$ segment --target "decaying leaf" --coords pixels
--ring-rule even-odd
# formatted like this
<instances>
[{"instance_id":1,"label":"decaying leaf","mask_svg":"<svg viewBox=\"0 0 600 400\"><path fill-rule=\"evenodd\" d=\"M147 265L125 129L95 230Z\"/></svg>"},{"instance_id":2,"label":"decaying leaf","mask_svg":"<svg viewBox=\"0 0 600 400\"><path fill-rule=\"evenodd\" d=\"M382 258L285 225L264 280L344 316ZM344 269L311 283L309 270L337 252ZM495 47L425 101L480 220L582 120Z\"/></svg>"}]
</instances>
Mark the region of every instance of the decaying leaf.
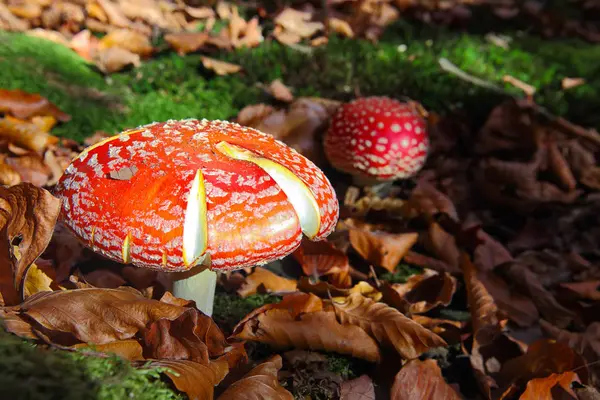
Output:
<instances>
[{"instance_id":1,"label":"decaying leaf","mask_svg":"<svg viewBox=\"0 0 600 400\"><path fill-rule=\"evenodd\" d=\"M166 375L170 378L177 389L182 392L186 393L190 400L202 400L207 399L212 400L214 397L214 387L230 372L226 361L220 360L214 361L204 364L186 360L159 360L151 363L151 366L167 368Z\"/></svg>"},{"instance_id":2,"label":"decaying leaf","mask_svg":"<svg viewBox=\"0 0 600 400\"><path fill-rule=\"evenodd\" d=\"M227 75L231 74L236 73L242 70L242 67L238 65L222 61L216 59L203 56L201 59L203 64L205 68L212 70L218 75Z\"/></svg>"},{"instance_id":3,"label":"decaying leaf","mask_svg":"<svg viewBox=\"0 0 600 400\"><path fill-rule=\"evenodd\" d=\"M99 41L98 48L102 50L115 47L119 47L137 55L144 57L149 55L152 53L153 49L148 38L139 32L127 29L118 29L110 32Z\"/></svg>"},{"instance_id":4,"label":"decaying leaf","mask_svg":"<svg viewBox=\"0 0 600 400\"><path fill-rule=\"evenodd\" d=\"M340 389L340 400L375 400L375 390L373 382L368 375L364 375L352 380L343 382Z\"/></svg>"},{"instance_id":5,"label":"decaying leaf","mask_svg":"<svg viewBox=\"0 0 600 400\"><path fill-rule=\"evenodd\" d=\"M428 269L424 274L411 276L405 284L394 284L393 287L410 305L408 310L412 313L424 313L438 306L442 305L446 306L450 304L457 285L456 279L447 273L437 273Z\"/></svg>"},{"instance_id":6,"label":"decaying leaf","mask_svg":"<svg viewBox=\"0 0 600 400\"><path fill-rule=\"evenodd\" d=\"M348 258L345 253L338 249L329 242L325 240L319 241L312 241L304 239L299 247L293 254L294 258L301 264L304 274L308 276L320 276L339 273L348 270L349 266Z\"/></svg>"},{"instance_id":7,"label":"decaying leaf","mask_svg":"<svg viewBox=\"0 0 600 400\"><path fill-rule=\"evenodd\" d=\"M262 293L269 292L277 292L296 291L297 284L295 280L284 278L262 267L256 267L252 273L246 278L246 280L238 292L240 296L245 297L258 292Z\"/></svg>"},{"instance_id":8,"label":"decaying leaf","mask_svg":"<svg viewBox=\"0 0 600 400\"><path fill-rule=\"evenodd\" d=\"M14 118L6 117L1 119L0 120L0 137L21 147L37 152L41 152L46 149L49 145L58 142L57 138L41 130L39 126L30 122L21 120Z\"/></svg>"},{"instance_id":9,"label":"decaying leaf","mask_svg":"<svg viewBox=\"0 0 600 400\"><path fill-rule=\"evenodd\" d=\"M557 398L554 388L558 386L562 389L563 393L567 394L571 397L559 397L562 399L570 398L576 400L579 398L570 386L575 382L579 382L579 380L576 373L572 371L567 371L560 374L553 374L547 377L533 379L527 383L526 391L519 397L519 400L551 400Z\"/></svg>"},{"instance_id":10,"label":"decaying leaf","mask_svg":"<svg viewBox=\"0 0 600 400\"><path fill-rule=\"evenodd\" d=\"M133 65L135 68L141 64L140 56L125 49L118 47L110 47L97 52L96 57L96 64L101 71L108 74L120 71L126 67Z\"/></svg>"},{"instance_id":11,"label":"decaying leaf","mask_svg":"<svg viewBox=\"0 0 600 400\"><path fill-rule=\"evenodd\" d=\"M241 379L235 382L219 396L219 400L257 399L290 400L295 399L292 394L279 384L277 374L282 366L282 361L281 356L276 355L254 368Z\"/></svg>"},{"instance_id":12,"label":"decaying leaf","mask_svg":"<svg viewBox=\"0 0 600 400\"><path fill-rule=\"evenodd\" d=\"M322 300L313 295L299 294L296 296L285 296L283 302L256 310L243 319L234 329L234 337L245 340L250 340L268 344L277 348L292 348L330 351L349 355L371 361L378 361L380 357L379 349L376 343L364 330L357 326L339 323L333 310L318 310L313 307L303 313L306 302L310 299ZM300 301L293 304L286 301L286 297L290 300L294 297Z\"/></svg>"},{"instance_id":13,"label":"decaying leaf","mask_svg":"<svg viewBox=\"0 0 600 400\"><path fill-rule=\"evenodd\" d=\"M442 376L441 371L435 360L429 359L423 361L415 359L405 364L396 375L391 391L391 400L410 400L429 399L452 400L460 400L461 396L450 386L447 384Z\"/></svg>"},{"instance_id":14,"label":"decaying leaf","mask_svg":"<svg viewBox=\"0 0 600 400\"><path fill-rule=\"evenodd\" d=\"M10 305L18 303L20 293L27 270L47 246L50 240L60 209L60 201L45 190L36 187L28 183L23 183L9 188L0 187L0 227L2 227L0 238L2 242L0 246L0 290L5 304ZM18 259L12 246L17 246L19 255Z\"/></svg>"},{"instance_id":15,"label":"decaying leaf","mask_svg":"<svg viewBox=\"0 0 600 400\"><path fill-rule=\"evenodd\" d=\"M180 32L178 33L172 33L165 35L164 39L178 54L182 55L197 51L199 49L207 42L209 35L204 32Z\"/></svg>"},{"instance_id":16,"label":"decaying leaf","mask_svg":"<svg viewBox=\"0 0 600 400\"><path fill-rule=\"evenodd\" d=\"M377 266L383 267L392 273L400 261L404 256L416 242L418 238L418 233L407 233L395 234L383 232L370 232L360 229L350 229L350 242L355 250L366 260Z\"/></svg>"},{"instance_id":17,"label":"decaying leaf","mask_svg":"<svg viewBox=\"0 0 600 400\"><path fill-rule=\"evenodd\" d=\"M275 79L277 80L272 81L268 87L268 91L275 99L286 102L291 102L295 99L291 91L280 79Z\"/></svg>"},{"instance_id":18,"label":"decaying leaf","mask_svg":"<svg viewBox=\"0 0 600 400\"><path fill-rule=\"evenodd\" d=\"M0 112L7 112L20 119L27 119L36 116L52 116L62 122L68 122L71 118L69 115L63 112L55 105L38 94L33 94L25 92L21 90L14 90L0 89Z\"/></svg>"},{"instance_id":19,"label":"decaying leaf","mask_svg":"<svg viewBox=\"0 0 600 400\"><path fill-rule=\"evenodd\" d=\"M445 341L434 333L424 328L395 309L383 303L376 302L357 293L349 295L344 303L334 303L335 312L342 323L355 325L361 327L383 345L395 348L404 359L414 359L424 352L431 348L445 346Z\"/></svg>"}]
</instances>

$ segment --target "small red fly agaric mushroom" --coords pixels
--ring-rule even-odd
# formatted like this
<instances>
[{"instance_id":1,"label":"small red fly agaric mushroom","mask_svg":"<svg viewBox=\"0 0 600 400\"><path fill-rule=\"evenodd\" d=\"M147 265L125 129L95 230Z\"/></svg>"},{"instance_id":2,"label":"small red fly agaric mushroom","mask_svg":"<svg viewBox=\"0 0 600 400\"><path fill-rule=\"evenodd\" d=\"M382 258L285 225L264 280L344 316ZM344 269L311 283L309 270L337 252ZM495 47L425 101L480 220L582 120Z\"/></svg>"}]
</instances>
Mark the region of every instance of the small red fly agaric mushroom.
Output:
<instances>
[{"instance_id":1,"label":"small red fly agaric mushroom","mask_svg":"<svg viewBox=\"0 0 600 400\"><path fill-rule=\"evenodd\" d=\"M340 106L332 118L324 139L324 148L326 156L334 168L352 175L358 183L366 183L388 181L410 177L422 168L426 160L429 144L426 122L413 105L385 97L365 97Z\"/></svg>"},{"instance_id":2,"label":"small red fly agaric mushroom","mask_svg":"<svg viewBox=\"0 0 600 400\"><path fill-rule=\"evenodd\" d=\"M199 309L211 315L216 279L215 271L226 271L270 262L288 255L299 246L303 233L312 240L324 239L334 228L338 217L338 203L334 190L325 175L310 161L281 142L262 132L233 123L191 119L155 123L124 132L87 148L71 163L58 183L55 192L62 201L62 219L78 238L93 250L119 262L170 272L186 271L185 279L175 280L173 290L176 296L195 301Z\"/></svg>"}]
</instances>

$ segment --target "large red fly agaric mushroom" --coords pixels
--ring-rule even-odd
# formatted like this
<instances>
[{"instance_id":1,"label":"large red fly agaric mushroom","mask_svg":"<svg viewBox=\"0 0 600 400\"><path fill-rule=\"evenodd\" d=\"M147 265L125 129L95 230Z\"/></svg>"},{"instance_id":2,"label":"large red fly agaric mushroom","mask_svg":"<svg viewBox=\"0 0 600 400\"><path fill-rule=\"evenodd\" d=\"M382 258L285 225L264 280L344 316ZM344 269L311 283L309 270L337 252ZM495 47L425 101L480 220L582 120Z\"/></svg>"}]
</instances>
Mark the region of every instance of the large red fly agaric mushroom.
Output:
<instances>
[{"instance_id":1,"label":"large red fly agaric mushroom","mask_svg":"<svg viewBox=\"0 0 600 400\"><path fill-rule=\"evenodd\" d=\"M119 262L170 272L190 271L185 279L175 280L173 290L176 296L196 301L198 308L211 315L216 279L215 271L226 271L270 262L288 255L299 246L303 233L312 240L324 239L334 228L338 217L338 203L334 190L325 175L310 161L286 145L259 131L230 122L190 120L155 123L124 132L87 148L71 163L58 183L55 192L62 201L62 219L78 238L93 250ZM191 269L204 271L193 275Z\"/></svg>"},{"instance_id":2,"label":"large red fly agaric mushroom","mask_svg":"<svg viewBox=\"0 0 600 400\"><path fill-rule=\"evenodd\" d=\"M426 160L429 144L426 122L413 105L385 97L367 97L357 99L339 107L331 120L329 128L324 137L324 148L326 156L334 168L352 175L358 183L372 183L405 178L412 176L422 168Z\"/></svg>"}]
</instances>

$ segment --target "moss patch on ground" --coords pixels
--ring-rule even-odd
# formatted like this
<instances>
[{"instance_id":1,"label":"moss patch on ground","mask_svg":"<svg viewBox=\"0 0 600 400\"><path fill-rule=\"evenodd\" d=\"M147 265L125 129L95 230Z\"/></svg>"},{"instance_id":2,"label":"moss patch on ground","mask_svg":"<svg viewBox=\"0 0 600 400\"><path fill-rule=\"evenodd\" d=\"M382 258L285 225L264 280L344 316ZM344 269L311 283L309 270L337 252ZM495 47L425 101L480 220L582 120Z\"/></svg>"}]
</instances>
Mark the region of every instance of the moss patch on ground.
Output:
<instances>
[{"instance_id":1,"label":"moss patch on ground","mask_svg":"<svg viewBox=\"0 0 600 400\"><path fill-rule=\"evenodd\" d=\"M172 390L169 385L161 380L161 369L135 369L126 361L117 357L102 358L87 356L80 351L70 352L46 349L7 333L0 327L0 399L37 400L48 400L52 399L71 400L89 399L104 400L119 400L128 398L144 400L183 400L185 397Z\"/></svg>"},{"instance_id":2,"label":"moss patch on ground","mask_svg":"<svg viewBox=\"0 0 600 400\"><path fill-rule=\"evenodd\" d=\"M57 44L20 34L0 33L0 87L41 93L73 116L73 120L58 127L54 133L80 140L99 129L112 133L149 122L190 117L214 119L231 119L246 105L267 99L255 83L281 78L300 95L315 95L347 100L357 95L388 95L398 97L406 96L423 102L426 107L438 111L461 107L474 117L483 116L500 100L499 95L475 86L441 70L438 63L440 57L445 57L464 71L504 87L511 93L519 95L519 91L502 83L503 75L511 75L538 88L536 100L554 112L585 125L600 127L600 117L592 108L600 94L600 47L577 40L548 41L522 34L513 34L509 50L491 44L482 34L472 35L401 23L390 28L379 44L372 44L367 41L332 38L327 46L315 49L307 48L309 53L268 41L256 48L216 56L244 66L244 73L225 77L217 76L203 68L199 55L179 56L170 52L164 53L135 69L105 77L73 52ZM586 79L585 85L564 92L560 86L563 77L580 77Z\"/></svg>"}]
</instances>

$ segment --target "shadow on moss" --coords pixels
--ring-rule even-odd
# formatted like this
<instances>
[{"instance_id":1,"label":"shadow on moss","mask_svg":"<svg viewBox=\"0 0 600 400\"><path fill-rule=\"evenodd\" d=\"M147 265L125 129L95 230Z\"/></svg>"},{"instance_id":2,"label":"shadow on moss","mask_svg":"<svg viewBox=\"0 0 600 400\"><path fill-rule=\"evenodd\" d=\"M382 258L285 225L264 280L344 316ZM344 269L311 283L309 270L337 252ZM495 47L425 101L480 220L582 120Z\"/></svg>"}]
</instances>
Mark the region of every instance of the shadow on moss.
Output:
<instances>
[{"instance_id":1,"label":"shadow on moss","mask_svg":"<svg viewBox=\"0 0 600 400\"><path fill-rule=\"evenodd\" d=\"M185 398L170 389L169 385L161 380L160 369L135 369L126 361L118 357L102 358L87 356L80 352L71 352L46 349L15 337L0 328L0 398L16 400L48 400L52 399L71 400L89 399L106 400L118 400L128 398L151 400L181 400Z\"/></svg>"}]
</instances>

